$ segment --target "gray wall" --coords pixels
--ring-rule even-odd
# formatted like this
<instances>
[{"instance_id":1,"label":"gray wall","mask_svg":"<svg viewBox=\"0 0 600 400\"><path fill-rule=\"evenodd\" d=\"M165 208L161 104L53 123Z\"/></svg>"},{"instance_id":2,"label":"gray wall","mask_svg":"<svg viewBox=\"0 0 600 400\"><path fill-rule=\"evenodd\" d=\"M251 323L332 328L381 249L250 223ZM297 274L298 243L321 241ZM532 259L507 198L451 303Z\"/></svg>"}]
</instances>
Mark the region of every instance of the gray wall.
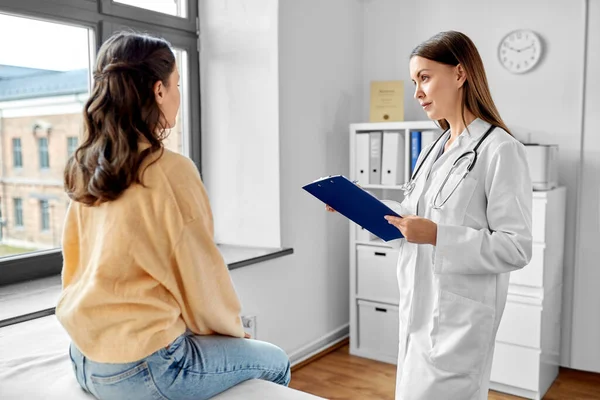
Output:
<instances>
[{"instance_id":1,"label":"gray wall","mask_svg":"<svg viewBox=\"0 0 600 400\"><path fill-rule=\"evenodd\" d=\"M572 366L579 369L600 372L600 244L600 136L597 131L600 124L600 46L600 0L589 0L588 32L584 118L584 130L582 160L581 195L579 206L579 218L577 264L575 276L572 341Z\"/></svg>"},{"instance_id":2,"label":"gray wall","mask_svg":"<svg viewBox=\"0 0 600 400\"><path fill-rule=\"evenodd\" d=\"M294 247L297 256L290 263L286 286L291 289L289 295L292 307L282 308L290 314L289 333L298 334L297 343L302 343L301 338L318 338L342 326L347 326L349 319L348 221L343 217L326 213L322 204L302 190L301 186L321 176L339 173L348 174L349 155L348 124L357 121L360 114L361 95L360 86L361 72L362 8L359 1L337 0L322 1L318 0L280 0L279 46L280 56L280 122L282 243Z\"/></svg>"},{"instance_id":3,"label":"gray wall","mask_svg":"<svg viewBox=\"0 0 600 400\"><path fill-rule=\"evenodd\" d=\"M354 0L306 1L285 0L278 2L278 111L273 107L273 118L279 118L279 165L270 159L271 167L280 169L279 212L282 245L294 247L295 255L234 271L232 275L244 306L244 312L258 315L258 336L281 346L290 354L299 354L321 339L343 334L348 322L348 224L340 215L327 215L320 204L301 189L302 185L322 175L348 172L348 123L368 121L369 85L370 80L405 79L405 120L423 120L427 118L412 98L412 88L408 72L408 55L415 45L441 30L461 30L473 39L483 58L494 98L503 117L518 138L560 145L560 182L568 188L566 237L564 264L562 365L600 371L600 293L596 286L600 279L598 264L600 235L600 139L592 131L600 122L600 83L595 73L599 70L600 0L590 0L590 30L588 48L585 115L583 111L586 0L521 0L491 1L465 0L443 1ZM497 60L497 45L506 33L517 28L528 28L540 32L547 50L541 64L528 74L517 76L504 71ZM249 0L235 4L241 8L275 3ZM203 108L203 123L212 117ZM208 0L204 4L220 4L219 0ZM259 140L259 131L250 131Z\"/></svg>"},{"instance_id":4,"label":"gray wall","mask_svg":"<svg viewBox=\"0 0 600 400\"><path fill-rule=\"evenodd\" d=\"M253 35L264 44L277 40L278 62L278 107L273 107L270 98L256 90L262 78L269 89L272 77L260 74L247 84L236 78L238 92L252 91L255 105L247 104L253 110L271 112L264 117L278 120L279 157L272 161L272 154L249 151L236 152L236 156L278 170L280 187L275 195L279 208L273 207L269 216L279 218L282 246L295 248L293 255L232 271L232 277L243 305L243 313L257 315L257 337L281 346L295 360L326 342L347 335L349 316L348 222L343 217L326 213L324 206L303 190L301 186L323 175L348 172L349 155L348 124L360 121L361 81L362 4L358 1L337 0L269 1L247 0L223 5L222 0L208 0L200 2L202 12L218 15L219 23L207 21L201 30L203 67L212 66L223 72L222 58L228 57L228 74L238 74L247 69L257 68L251 57L230 57L240 50L235 46L227 53L226 41L239 31L234 24L241 23L258 26L245 28L247 46L255 46ZM211 144L203 150L220 152L206 155L203 161L209 194L215 209L215 225L220 224L220 232L235 228L224 225L219 196L227 195L227 187L222 185L216 190L219 171L209 171L219 165L212 162L219 156L227 157L227 146L238 149L244 145L235 141L235 132L223 132L222 127L233 124L228 120L250 118L241 107L231 108L213 81L205 81L211 74L204 70L203 105L203 140ZM262 132L259 125L248 124L244 132L253 142L268 145L271 132ZM273 201L269 180L255 181L253 198L262 195L269 203ZM225 200L233 207L244 207L245 198L228 196ZM266 16L271 15L272 7L278 7L278 21L255 17L259 12ZM230 107L233 111L227 118L214 108ZM266 227L257 224L251 227L256 235L262 235ZM229 140L211 137L219 134L229 135ZM273 34L272 26L278 26L276 37L264 37ZM242 170L239 179L249 179ZM269 47L268 58L274 53Z\"/></svg>"}]
</instances>

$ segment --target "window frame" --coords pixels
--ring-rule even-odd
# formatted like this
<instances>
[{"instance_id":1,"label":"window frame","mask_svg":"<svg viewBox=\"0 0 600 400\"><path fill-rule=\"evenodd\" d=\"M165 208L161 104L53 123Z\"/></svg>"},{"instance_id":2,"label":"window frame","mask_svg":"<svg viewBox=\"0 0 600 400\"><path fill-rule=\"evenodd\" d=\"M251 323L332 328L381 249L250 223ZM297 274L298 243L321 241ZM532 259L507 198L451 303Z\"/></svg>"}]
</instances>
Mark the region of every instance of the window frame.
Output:
<instances>
[{"instance_id":1,"label":"window frame","mask_svg":"<svg viewBox=\"0 0 600 400\"><path fill-rule=\"evenodd\" d=\"M186 0L186 17L181 17L163 13L157 12L139 7L129 5L116 2L112 0L99 0L100 12L109 15L123 17L132 20L142 20L154 25L164 27L190 31L197 29L196 16L198 16L198 1L194 0Z\"/></svg>"},{"instance_id":2,"label":"window frame","mask_svg":"<svg viewBox=\"0 0 600 400\"><path fill-rule=\"evenodd\" d=\"M55 22L80 26L93 30L95 38L95 52L97 52L103 41L122 26L156 34L168 40L174 47L187 51L187 64L189 90L186 108L195 112L187 112L186 121L189 125L188 150L189 155L201 173L201 146L200 97L198 3L193 0L187 0L187 17L183 18L117 3L106 0L21 0L3 0L0 6L0 12L26 18L43 19ZM53 275L60 274L62 267L62 255L61 248L51 250L41 251L0 258L0 286L12 284Z\"/></svg>"}]
</instances>

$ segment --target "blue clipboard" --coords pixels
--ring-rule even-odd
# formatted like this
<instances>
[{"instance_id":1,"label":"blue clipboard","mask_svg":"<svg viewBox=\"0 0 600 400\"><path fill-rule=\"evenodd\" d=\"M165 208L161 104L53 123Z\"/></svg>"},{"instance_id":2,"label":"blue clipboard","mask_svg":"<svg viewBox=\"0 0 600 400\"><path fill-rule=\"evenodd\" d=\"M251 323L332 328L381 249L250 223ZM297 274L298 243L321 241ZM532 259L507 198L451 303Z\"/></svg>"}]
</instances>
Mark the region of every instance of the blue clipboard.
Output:
<instances>
[{"instance_id":1,"label":"blue clipboard","mask_svg":"<svg viewBox=\"0 0 600 400\"><path fill-rule=\"evenodd\" d=\"M374 196L364 190L344 176L338 175L320 179L304 186L302 188L346 217L375 235L387 242L391 240L402 238L403 236L399 230L385 219L384 216L390 215L402 217Z\"/></svg>"}]
</instances>

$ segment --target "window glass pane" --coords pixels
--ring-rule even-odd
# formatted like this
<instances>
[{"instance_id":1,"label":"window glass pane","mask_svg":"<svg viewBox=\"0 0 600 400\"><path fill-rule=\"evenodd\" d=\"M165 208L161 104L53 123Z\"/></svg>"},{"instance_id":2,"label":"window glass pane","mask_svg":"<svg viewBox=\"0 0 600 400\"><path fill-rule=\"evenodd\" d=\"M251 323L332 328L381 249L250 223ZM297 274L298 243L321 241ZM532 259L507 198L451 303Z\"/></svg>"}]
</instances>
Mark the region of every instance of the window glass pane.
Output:
<instances>
[{"instance_id":1,"label":"window glass pane","mask_svg":"<svg viewBox=\"0 0 600 400\"><path fill-rule=\"evenodd\" d=\"M49 168L48 142L48 138L41 138L37 141L39 141L39 150L40 168Z\"/></svg>"},{"instance_id":2,"label":"window glass pane","mask_svg":"<svg viewBox=\"0 0 600 400\"><path fill-rule=\"evenodd\" d=\"M171 15L185 18L187 17L186 12L187 0L114 0L115 3L119 3L129 5L146 9Z\"/></svg>"},{"instance_id":3,"label":"window glass pane","mask_svg":"<svg viewBox=\"0 0 600 400\"><path fill-rule=\"evenodd\" d=\"M22 167L22 157L21 142L20 138L14 138L12 139L13 145L13 167L18 168Z\"/></svg>"},{"instance_id":4,"label":"window glass pane","mask_svg":"<svg viewBox=\"0 0 600 400\"><path fill-rule=\"evenodd\" d=\"M0 225L0 256L4 256L59 247L64 216L68 200L63 188L63 172L69 151L67 138L78 138L83 130L82 117L83 106L89 95L90 59L94 50L93 34L86 28L0 14L0 57L0 125L2 129L0 144L3 164L0 170L0 192L6 200L1 203L4 219Z\"/></svg>"},{"instance_id":5,"label":"window glass pane","mask_svg":"<svg viewBox=\"0 0 600 400\"><path fill-rule=\"evenodd\" d=\"M175 126L171 128L170 132L164 143L165 147L172 151L184 154L189 156L188 144L189 142L189 125L188 118L189 114L188 110L189 98L188 59L186 50L174 49L175 54L180 75L180 91L181 103Z\"/></svg>"},{"instance_id":6,"label":"window glass pane","mask_svg":"<svg viewBox=\"0 0 600 400\"><path fill-rule=\"evenodd\" d=\"M70 137L68 138L67 139L67 157L70 158L75 152L78 146L78 137Z\"/></svg>"},{"instance_id":7,"label":"window glass pane","mask_svg":"<svg viewBox=\"0 0 600 400\"><path fill-rule=\"evenodd\" d=\"M41 225L41 229L42 231L46 231L50 230L50 225L49 208L49 204L48 200L40 200Z\"/></svg>"},{"instance_id":8,"label":"window glass pane","mask_svg":"<svg viewBox=\"0 0 600 400\"><path fill-rule=\"evenodd\" d=\"M13 201L14 205L14 209L15 227L19 228L23 227L23 216L22 203L22 199L20 198L14 198Z\"/></svg>"}]
</instances>

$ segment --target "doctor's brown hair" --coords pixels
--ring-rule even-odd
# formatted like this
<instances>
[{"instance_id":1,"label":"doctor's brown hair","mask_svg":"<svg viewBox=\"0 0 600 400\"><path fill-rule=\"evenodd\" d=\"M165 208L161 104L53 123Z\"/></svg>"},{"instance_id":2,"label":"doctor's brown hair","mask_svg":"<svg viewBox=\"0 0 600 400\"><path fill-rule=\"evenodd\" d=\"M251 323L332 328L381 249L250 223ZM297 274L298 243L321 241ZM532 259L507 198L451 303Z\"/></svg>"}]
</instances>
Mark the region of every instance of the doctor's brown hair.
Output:
<instances>
[{"instance_id":1,"label":"doctor's brown hair","mask_svg":"<svg viewBox=\"0 0 600 400\"><path fill-rule=\"evenodd\" d=\"M91 95L85 105L83 113L84 131L84 141L67 163L64 174L65 191L72 200L91 206L118 199L125 190L134 183L141 183L142 164L147 156L156 153L162 156L163 146L162 142L168 134L165 118L155 99L154 84L160 80L164 86L169 87L169 79L176 66L176 60L169 43L162 39L132 32L123 32L115 34L102 44L98 54L94 74L94 82ZM150 147L140 152L137 144L140 140L149 142ZM155 157L148 165L159 159Z\"/></svg>"},{"instance_id":2,"label":"doctor's brown hair","mask_svg":"<svg viewBox=\"0 0 600 400\"><path fill-rule=\"evenodd\" d=\"M477 117L491 124L501 128L511 134L501 118L493 101L489 88L483 63L476 47L469 37L460 32L452 31L439 33L416 47L412 52L410 58L417 56L451 66L461 65L466 73L466 79L463 86L462 113L463 123L467 126L464 116L465 108ZM439 125L445 130L450 128L447 120L438 120Z\"/></svg>"}]
</instances>

